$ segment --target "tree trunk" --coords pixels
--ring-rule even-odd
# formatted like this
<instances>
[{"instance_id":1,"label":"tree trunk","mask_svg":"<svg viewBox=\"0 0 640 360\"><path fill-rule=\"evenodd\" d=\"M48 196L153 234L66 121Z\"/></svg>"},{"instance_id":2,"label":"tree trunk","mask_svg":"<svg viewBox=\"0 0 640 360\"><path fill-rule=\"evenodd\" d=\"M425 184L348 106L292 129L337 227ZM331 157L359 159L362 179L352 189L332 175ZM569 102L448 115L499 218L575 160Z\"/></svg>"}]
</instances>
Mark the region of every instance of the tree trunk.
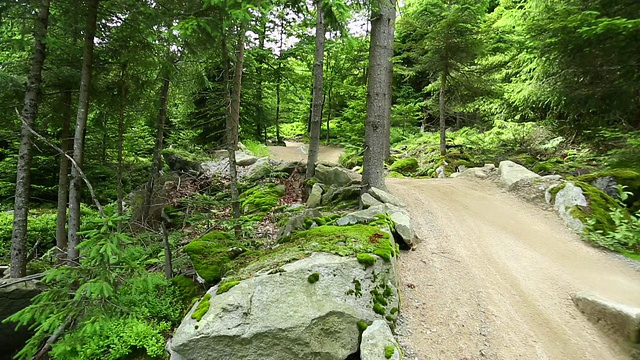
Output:
<instances>
[{"instance_id":1,"label":"tree trunk","mask_svg":"<svg viewBox=\"0 0 640 360\"><path fill-rule=\"evenodd\" d=\"M281 65L279 64L277 69L276 90L276 112L275 116L276 136L276 145L281 145L280 124L280 116L281 94Z\"/></svg>"},{"instance_id":2,"label":"tree trunk","mask_svg":"<svg viewBox=\"0 0 640 360\"><path fill-rule=\"evenodd\" d=\"M332 97L333 79L333 75L332 75L329 82L327 101L328 113L327 111L326 129L327 127L326 141L327 145L329 144L330 140L330 122L332 115ZM335 62L334 65L335 67Z\"/></svg>"},{"instance_id":3,"label":"tree trunk","mask_svg":"<svg viewBox=\"0 0 640 360\"><path fill-rule=\"evenodd\" d=\"M232 201L233 219L240 219L240 208L237 178L237 172L235 154L238 143L238 133L242 83L242 78L244 62L244 51L245 27L244 23L240 25L238 36L236 60L233 81L233 85L231 97L229 122L227 127L228 129L228 147L230 170L230 186ZM241 229L239 224L236 224L235 229L236 238L241 237Z\"/></svg>"},{"instance_id":4,"label":"tree trunk","mask_svg":"<svg viewBox=\"0 0 640 360\"><path fill-rule=\"evenodd\" d=\"M323 92L324 49L325 43L325 26L324 13L322 7L322 0L317 0L316 5L317 19L315 39L315 50L313 75L314 77L312 103L313 102L309 136L310 136L310 142L308 154L306 177L308 179L312 178L315 173L315 164L318 160L319 152L320 135L322 120Z\"/></svg>"},{"instance_id":5,"label":"tree trunk","mask_svg":"<svg viewBox=\"0 0 640 360\"><path fill-rule=\"evenodd\" d=\"M147 187L143 209L142 222L147 223L149 219L150 210L153 204L153 196L162 166L162 154L164 138L164 127L167 114L167 106L170 81L169 76L163 72L164 76L161 77L163 81L160 93L160 105L156 133L156 139L151 170Z\"/></svg>"},{"instance_id":6,"label":"tree trunk","mask_svg":"<svg viewBox=\"0 0 640 360\"><path fill-rule=\"evenodd\" d=\"M441 155L446 155L447 148L446 147L446 113L445 98L447 82L447 71L445 67L441 76L441 85L439 97L439 109L440 115L439 119L440 135L440 149Z\"/></svg>"},{"instance_id":7,"label":"tree trunk","mask_svg":"<svg viewBox=\"0 0 640 360\"><path fill-rule=\"evenodd\" d=\"M117 166L117 212L118 216L123 216L123 198L124 198L122 181L123 175L123 154L124 132L124 125L126 106L126 87L125 76L127 65L125 62L122 69L120 95L121 95L120 104L120 113L118 125L118 142L117 149L118 153ZM118 220L117 226L118 232L122 231L122 222Z\"/></svg>"},{"instance_id":8,"label":"tree trunk","mask_svg":"<svg viewBox=\"0 0 640 360\"><path fill-rule=\"evenodd\" d=\"M259 45L258 43L259 54L257 58L256 74L257 80L257 84L256 95L257 105L256 138L260 141L263 131L264 126L266 129L267 124L263 124L264 118L264 106L263 83L263 72L262 70L265 63L265 58L263 54L265 50L265 41L267 29L266 30L267 20L267 16L263 15L261 18L260 22ZM268 141L265 136L264 142Z\"/></svg>"},{"instance_id":9,"label":"tree trunk","mask_svg":"<svg viewBox=\"0 0 640 360\"><path fill-rule=\"evenodd\" d=\"M372 8L371 34L369 56L369 67L367 109L367 117L365 125L365 138L363 184L363 192L372 187L385 189L384 174L384 161L386 156L385 139L387 135L385 127L390 121L392 69L392 63L394 34L395 8L395 0L376 0Z\"/></svg>"},{"instance_id":10,"label":"tree trunk","mask_svg":"<svg viewBox=\"0 0 640 360\"><path fill-rule=\"evenodd\" d=\"M84 143L89 107L89 100L92 72L94 41L97 25L97 15L99 0L89 0L84 43L83 59L79 97L78 111L77 114L73 148L73 158L77 165L81 167L84 153ZM78 233L80 226L80 199L81 193L80 189L82 180L78 170L72 166L69 195L69 213L68 236L68 246L67 259L72 264L76 263L79 256L79 252L76 248L80 241Z\"/></svg>"},{"instance_id":11,"label":"tree trunk","mask_svg":"<svg viewBox=\"0 0 640 360\"><path fill-rule=\"evenodd\" d=\"M70 163L66 156L60 155L58 194L57 207L56 234L56 246L65 253L67 249L67 234L66 230L67 212L69 185L69 171ZM72 141L70 131L70 124L73 110L72 99L72 90L68 88L63 97L63 101L65 109L63 116L63 126L60 138L61 148L65 154L72 150Z\"/></svg>"},{"instance_id":12,"label":"tree trunk","mask_svg":"<svg viewBox=\"0 0 640 360\"><path fill-rule=\"evenodd\" d=\"M27 236L28 215L29 211L30 169L32 157L32 142L33 136L29 129L34 127L38 111L38 103L40 99L42 78L42 71L46 54L46 44L45 39L47 34L50 0L42 0L40 5L34 33L35 43L31 66L25 92L24 104L21 116L22 126L18 160L14 208L14 216L12 236L10 277L15 278L26 276Z\"/></svg>"}]
</instances>

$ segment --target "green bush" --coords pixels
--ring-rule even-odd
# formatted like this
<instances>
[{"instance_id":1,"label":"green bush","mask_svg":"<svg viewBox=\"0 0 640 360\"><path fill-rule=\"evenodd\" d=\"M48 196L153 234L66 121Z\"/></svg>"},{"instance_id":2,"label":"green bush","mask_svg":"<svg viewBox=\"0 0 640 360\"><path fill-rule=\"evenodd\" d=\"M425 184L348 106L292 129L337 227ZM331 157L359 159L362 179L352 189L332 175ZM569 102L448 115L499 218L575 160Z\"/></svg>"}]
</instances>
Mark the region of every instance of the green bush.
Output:
<instances>
[{"instance_id":1,"label":"green bush","mask_svg":"<svg viewBox=\"0 0 640 360\"><path fill-rule=\"evenodd\" d=\"M621 205L609 213L609 216L614 225L610 228L604 228L599 225L596 218L591 218L587 220L587 228L586 237L595 244L613 251L617 251L633 258L640 259L640 211L631 216L628 213ZM620 194L620 205L632 194L621 189Z\"/></svg>"},{"instance_id":2,"label":"green bush","mask_svg":"<svg viewBox=\"0 0 640 360\"><path fill-rule=\"evenodd\" d=\"M267 147L267 146L257 141L250 139L243 141L243 144L252 152L254 156L259 157L268 157L272 154L271 153Z\"/></svg>"},{"instance_id":3,"label":"green bush","mask_svg":"<svg viewBox=\"0 0 640 360\"><path fill-rule=\"evenodd\" d=\"M417 158L405 158L395 161L390 167L390 171L396 172L400 173L404 175L409 175L417 170L419 165Z\"/></svg>"}]
</instances>

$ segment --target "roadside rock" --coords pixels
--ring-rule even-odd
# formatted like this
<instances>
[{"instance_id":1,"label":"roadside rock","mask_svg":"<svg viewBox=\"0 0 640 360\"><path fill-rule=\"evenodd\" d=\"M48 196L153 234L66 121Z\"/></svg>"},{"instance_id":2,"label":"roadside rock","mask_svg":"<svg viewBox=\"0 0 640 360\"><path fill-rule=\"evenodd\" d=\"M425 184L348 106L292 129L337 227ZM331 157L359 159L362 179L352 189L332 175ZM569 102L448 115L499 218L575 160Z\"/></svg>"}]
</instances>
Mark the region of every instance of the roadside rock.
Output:
<instances>
[{"instance_id":1,"label":"roadside rock","mask_svg":"<svg viewBox=\"0 0 640 360\"><path fill-rule=\"evenodd\" d=\"M523 166L515 163L511 161L502 161L499 166L499 172L500 180L505 186L509 187L520 180L534 178L539 178L539 175L529 170Z\"/></svg>"},{"instance_id":2,"label":"roadside rock","mask_svg":"<svg viewBox=\"0 0 640 360\"><path fill-rule=\"evenodd\" d=\"M265 157L259 159L252 165L249 168L246 175L249 179L256 181L268 177L272 173L274 166L269 158Z\"/></svg>"},{"instance_id":3,"label":"roadside rock","mask_svg":"<svg viewBox=\"0 0 640 360\"><path fill-rule=\"evenodd\" d=\"M486 179L488 177L487 170L486 168L474 167L476 168L469 168L462 172L458 173L457 177L474 177L482 179ZM453 178L453 173L452 176Z\"/></svg>"},{"instance_id":4,"label":"roadside rock","mask_svg":"<svg viewBox=\"0 0 640 360\"><path fill-rule=\"evenodd\" d=\"M202 169L199 163L194 161L191 161L182 157L176 153L170 152L164 152L162 155L167 165L172 171L186 173L198 173L202 171Z\"/></svg>"},{"instance_id":5,"label":"roadside rock","mask_svg":"<svg viewBox=\"0 0 640 360\"><path fill-rule=\"evenodd\" d=\"M328 186L335 185L338 187L343 187L353 183L357 183L361 182L362 176L352 171L336 166L328 166L326 162L318 162L316 165L315 176L320 182Z\"/></svg>"},{"instance_id":6,"label":"roadside rock","mask_svg":"<svg viewBox=\"0 0 640 360\"><path fill-rule=\"evenodd\" d=\"M585 226L579 219L574 218L571 214L571 210L576 206L587 207L588 203L586 198L583 193L582 189L570 182L567 182L565 186L555 195L554 209L565 222L569 228L578 232L582 232Z\"/></svg>"},{"instance_id":7,"label":"roadside rock","mask_svg":"<svg viewBox=\"0 0 640 360\"><path fill-rule=\"evenodd\" d=\"M242 152L236 152L236 162L237 166L249 166L255 164L258 160L258 158L254 156L248 155Z\"/></svg>"},{"instance_id":8,"label":"roadside rock","mask_svg":"<svg viewBox=\"0 0 640 360\"><path fill-rule=\"evenodd\" d=\"M395 277L395 263L379 260L367 268L352 257L344 257L323 253L315 253L310 257L282 266L283 271L275 274L259 276L244 280L223 294L216 294L218 286L208 290L209 306L199 322L191 317L197 305L195 305L175 332L171 345L175 359L196 360L240 359L247 360L289 360L312 359L343 360L358 351L360 335L357 322L373 323L384 316L374 312L372 290L389 289L388 305L383 308L387 314L398 305ZM310 283L309 276L318 273L317 282Z\"/></svg>"},{"instance_id":9,"label":"roadside rock","mask_svg":"<svg viewBox=\"0 0 640 360\"><path fill-rule=\"evenodd\" d=\"M376 320L363 332L360 347L360 360L385 360L390 359L397 360L401 360L399 346L394 338L390 328L386 322L381 320ZM388 351L392 354L390 357L386 357ZM391 347L393 348L393 353L391 353Z\"/></svg>"},{"instance_id":10,"label":"roadside rock","mask_svg":"<svg viewBox=\"0 0 640 360\"><path fill-rule=\"evenodd\" d=\"M555 177L546 177L534 178L528 178L522 179L514 183L509 187L509 191L514 193L526 201L535 203L546 206L549 202L546 199L546 195L549 189L562 183L562 180Z\"/></svg>"},{"instance_id":11,"label":"roadside rock","mask_svg":"<svg viewBox=\"0 0 640 360\"><path fill-rule=\"evenodd\" d=\"M340 201L355 200L359 198L361 190L359 185L355 185L340 187L333 185L322 195L322 204L329 204L336 201Z\"/></svg>"},{"instance_id":12,"label":"roadside rock","mask_svg":"<svg viewBox=\"0 0 640 360\"><path fill-rule=\"evenodd\" d=\"M404 209L399 207L393 206L388 206L387 212L394 224L395 230L405 244L410 247L416 244L416 237L415 232L411 223L411 219L409 213Z\"/></svg>"},{"instance_id":13,"label":"roadside rock","mask_svg":"<svg viewBox=\"0 0 640 360\"><path fill-rule=\"evenodd\" d=\"M366 193L361 196L361 200L364 207L367 208L375 206L382 205L383 203L379 201L370 194Z\"/></svg>"},{"instance_id":14,"label":"roadside rock","mask_svg":"<svg viewBox=\"0 0 640 360\"><path fill-rule=\"evenodd\" d=\"M320 205L322 201L323 189L321 184L317 183L313 185L311 192L307 200L307 207L312 208L316 207Z\"/></svg>"},{"instance_id":15,"label":"roadside rock","mask_svg":"<svg viewBox=\"0 0 640 360\"><path fill-rule=\"evenodd\" d=\"M292 232L297 231L305 230L305 220L308 218L315 218L323 216L318 210L312 209L306 209L302 214L291 217L285 226L282 230L278 237L279 239L284 238L290 236Z\"/></svg>"},{"instance_id":16,"label":"roadside rock","mask_svg":"<svg viewBox=\"0 0 640 360\"><path fill-rule=\"evenodd\" d=\"M344 216L336 221L336 225L341 226L357 224L368 223L376 220L376 215L380 214L384 214L387 212L388 208L385 204L373 206L365 210L362 210L350 213Z\"/></svg>"},{"instance_id":17,"label":"roadside rock","mask_svg":"<svg viewBox=\"0 0 640 360\"><path fill-rule=\"evenodd\" d=\"M579 293L572 296L572 299L577 308L593 323L604 332L619 342L636 344L640 344L640 308L635 308L605 300L589 293Z\"/></svg>"},{"instance_id":18,"label":"roadside rock","mask_svg":"<svg viewBox=\"0 0 640 360\"><path fill-rule=\"evenodd\" d=\"M369 194L370 194L376 199L383 203L388 204L389 204L401 207L405 207L406 205L401 201L397 198L391 194L378 188L373 187L369 190Z\"/></svg>"}]
</instances>

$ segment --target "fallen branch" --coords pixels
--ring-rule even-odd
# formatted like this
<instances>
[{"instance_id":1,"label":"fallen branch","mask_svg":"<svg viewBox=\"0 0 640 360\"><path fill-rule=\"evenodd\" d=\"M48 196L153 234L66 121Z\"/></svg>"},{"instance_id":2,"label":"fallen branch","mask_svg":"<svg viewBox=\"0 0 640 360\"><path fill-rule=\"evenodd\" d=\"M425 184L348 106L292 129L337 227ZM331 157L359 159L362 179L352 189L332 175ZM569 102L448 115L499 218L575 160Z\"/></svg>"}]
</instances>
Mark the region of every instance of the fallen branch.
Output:
<instances>
[{"instance_id":1,"label":"fallen branch","mask_svg":"<svg viewBox=\"0 0 640 360\"><path fill-rule=\"evenodd\" d=\"M38 273L40 274L36 274L23 277L11 282L0 284L0 288L3 288L8 287L15 284L32 280L43 278L46 275L43 273Z\"/></svg>"},{"instance_id":2,"label":"fallen branch","mask_svg":"<svg viewBox=\"0 0 640 360\"><path fill-rule=\"evenodd\" d=\"M50 336L42 347L35 355L32 360L38 360L44 358L52 348L52 344L56 342L58 338L62 335L65 329L70 325L73 317L69 316L64 324L60 325L56 331Z\"/></svg>"},{"instance_id":3,"label":"fallen branch","mask_svg":"<svg viewBox=\"0 0 640 360\"><path fill-rule=\"evenodd\" d=\"M107 218L102 207L98 200L93 187L84 173L80 167L75 160L59 147L52 143L42 135L33 130L26 122L21 116L19 116L23 125L30 132L35 136L64 156L69 160L87 186L90 192L91 197L99 212L102 218ZM15 111L19 114L18 110Z\"/></svg>"}]
</instances>

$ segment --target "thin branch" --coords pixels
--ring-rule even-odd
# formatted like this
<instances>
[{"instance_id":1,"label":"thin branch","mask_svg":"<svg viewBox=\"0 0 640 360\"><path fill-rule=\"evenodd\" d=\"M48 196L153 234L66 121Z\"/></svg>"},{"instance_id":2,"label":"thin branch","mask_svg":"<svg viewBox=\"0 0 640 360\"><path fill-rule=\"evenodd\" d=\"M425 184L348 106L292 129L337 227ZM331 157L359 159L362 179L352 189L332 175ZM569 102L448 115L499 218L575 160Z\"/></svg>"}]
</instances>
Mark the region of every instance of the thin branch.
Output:
<instances>
[{"instance_id":1,"label":"thin branch","mask_svg":"<svg viewBox=\"0 0 640 360\"><path fill-rule=\"evenodd\" d=\"M64 156L71 162L74 167L78 172L80 176L86 184L90 192L91 197L99 212L102 218L106 218L104 211L96 195L93 187L84 173L80 167L74 159L69 155L57 146L51 142L42 135L33 130L20 115L16 108L16 113L17 113L24 127L35 136Z\"/></svg>"}]
</instances>

